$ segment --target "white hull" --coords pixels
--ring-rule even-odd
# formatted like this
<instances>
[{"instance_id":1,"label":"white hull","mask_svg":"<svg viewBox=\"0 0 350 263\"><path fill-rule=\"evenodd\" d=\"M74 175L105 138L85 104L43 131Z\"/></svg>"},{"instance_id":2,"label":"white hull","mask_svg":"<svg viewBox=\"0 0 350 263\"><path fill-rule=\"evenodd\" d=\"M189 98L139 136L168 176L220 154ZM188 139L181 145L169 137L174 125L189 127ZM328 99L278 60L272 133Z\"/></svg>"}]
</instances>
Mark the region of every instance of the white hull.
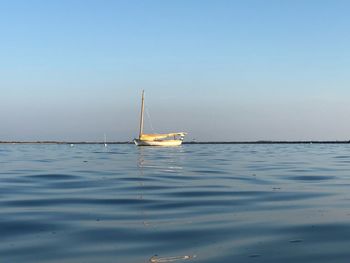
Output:
<instances>
[{"instance_id":1,"label":"white hull","mask_svg":"<svg viewBox=\"0 0 350 263\"><path fill-rule=\"evenodd\" d=\"M182 144L182 140L166 140L150 141L135 139L134 138L134 143L138 146L161 146L168 147L175 146L179 146Z\"/></svg>"}]
</instances>

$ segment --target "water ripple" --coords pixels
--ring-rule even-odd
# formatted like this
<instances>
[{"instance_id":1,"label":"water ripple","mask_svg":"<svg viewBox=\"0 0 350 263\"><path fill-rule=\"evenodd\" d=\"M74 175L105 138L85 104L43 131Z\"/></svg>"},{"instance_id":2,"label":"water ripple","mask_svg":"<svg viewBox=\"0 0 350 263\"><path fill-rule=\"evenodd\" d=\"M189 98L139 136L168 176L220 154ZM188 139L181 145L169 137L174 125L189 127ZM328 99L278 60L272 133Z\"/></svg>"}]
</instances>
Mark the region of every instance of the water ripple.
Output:
<instances>
[{"instance_id":1,"label":"water ripple","mask_svg":"<svg viewBox=\"0 0 350 263\"><path fill-rule=\"evenodd\" d=\"M204 263L236 262L349 262L348 241L350 237L349 172L350 153L348 145L260 144L208 145L185 145L173 148L138 148L133 145L109 145L107 149L100 145L29 145L1 145L0 198L0 232L2 239L0 246L1 260L5 262L81 262L128 263L147 262L156 255L160 258L180 258L185 255L197 255L189 261Z\"/></svg>"}]
</instances>

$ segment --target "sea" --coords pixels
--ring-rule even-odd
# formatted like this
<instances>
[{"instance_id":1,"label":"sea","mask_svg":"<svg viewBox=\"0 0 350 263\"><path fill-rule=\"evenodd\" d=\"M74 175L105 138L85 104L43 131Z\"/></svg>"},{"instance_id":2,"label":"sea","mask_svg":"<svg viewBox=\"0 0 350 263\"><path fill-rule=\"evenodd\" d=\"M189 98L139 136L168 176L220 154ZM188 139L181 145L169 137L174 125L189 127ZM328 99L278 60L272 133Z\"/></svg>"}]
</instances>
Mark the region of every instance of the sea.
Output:
<instances>
[{"instance_id":1,"label":"sea","mask_svg":"<svg viewBox=\"0 0 350 263\"><path fill-rule=\"evenodd\" d=\"M192 144L169 148L137 147L130 144L110 144L106 147L100 144L0 144L0 262L19 263L43 262L92 263L137 263L194 262L201 263L300 262L350 262L350 144Z\"/></svg>"}]
</instances>

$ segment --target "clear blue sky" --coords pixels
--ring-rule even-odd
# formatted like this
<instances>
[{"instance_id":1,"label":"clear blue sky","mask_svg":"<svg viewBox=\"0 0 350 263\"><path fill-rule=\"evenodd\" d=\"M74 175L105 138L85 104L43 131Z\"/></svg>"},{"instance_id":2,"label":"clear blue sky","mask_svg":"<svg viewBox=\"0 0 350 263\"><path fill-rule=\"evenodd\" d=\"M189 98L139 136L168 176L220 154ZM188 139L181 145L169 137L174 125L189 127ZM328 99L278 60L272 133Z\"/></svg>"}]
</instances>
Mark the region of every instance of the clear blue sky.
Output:
<instances>
[{"instance_id":1,"label":"clear blue sky","mask_svg":"<svg viewBox=\"0 0 350 263\"><path fill-rule=\"evenodd\" d=\"M187 0L165 1L142 0L108 1L104 0L0 1L0 140L102 140L105 132L109 140L130 140L137 135L141 90L146 89L146 103L155 132L189 131L188 140L301 140L350 139L350 15L350 1L324 0L262 0L223 1ZM146 117L146 129L151 133L150 122Z\"/></svg>"}]
</instances>

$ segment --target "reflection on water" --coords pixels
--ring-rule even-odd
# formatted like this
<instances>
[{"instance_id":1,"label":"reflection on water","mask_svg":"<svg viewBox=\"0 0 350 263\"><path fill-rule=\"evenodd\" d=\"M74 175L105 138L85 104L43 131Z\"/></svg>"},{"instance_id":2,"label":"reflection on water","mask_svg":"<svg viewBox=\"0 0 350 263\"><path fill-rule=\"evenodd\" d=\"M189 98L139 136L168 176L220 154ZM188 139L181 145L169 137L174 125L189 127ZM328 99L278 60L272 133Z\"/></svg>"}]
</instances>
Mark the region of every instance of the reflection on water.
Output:
<instances>
[{"instance_id":1,"label":"reflection on water","mask_svg":"<svg viewBox=\"0 0 350 263\"><path fill-rule=\"evenodd\" d=\"M0 249L1 261L8 262L116 262L131 263L167 260L211 263L216 262L349 262L348 243L350 236L350 171L350 145L295 144L259 145L185 145L173 148L136 147L132 145L74 145L0 145L0 230L1 238Z\"/></svg>"}]
</instances>

